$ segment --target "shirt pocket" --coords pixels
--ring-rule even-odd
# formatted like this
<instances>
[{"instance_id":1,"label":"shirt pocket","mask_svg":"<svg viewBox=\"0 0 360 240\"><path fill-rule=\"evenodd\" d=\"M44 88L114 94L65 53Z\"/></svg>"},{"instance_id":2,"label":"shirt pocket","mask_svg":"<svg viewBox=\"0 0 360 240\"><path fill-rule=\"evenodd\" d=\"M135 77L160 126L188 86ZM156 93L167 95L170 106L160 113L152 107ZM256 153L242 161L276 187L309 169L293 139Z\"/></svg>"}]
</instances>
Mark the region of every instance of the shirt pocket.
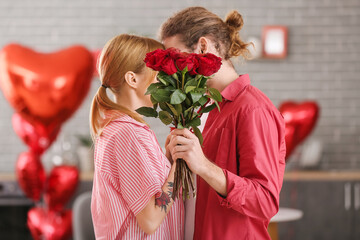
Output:
<instances>
[{"instance_id":1,"label":"shirt pocket","mask_svg":"<svg viewBox=\"0 0 360 240\"><path fill-rule=\"evenodd\" d=\"M227 164L229 161L230 154L232 142L232 131L226 128L218 128L217 130L219 133L219 142L217 151L216 155L216 159L215 163L220 167L223 168L227 168Z\"/></svg>"}]
</instances>

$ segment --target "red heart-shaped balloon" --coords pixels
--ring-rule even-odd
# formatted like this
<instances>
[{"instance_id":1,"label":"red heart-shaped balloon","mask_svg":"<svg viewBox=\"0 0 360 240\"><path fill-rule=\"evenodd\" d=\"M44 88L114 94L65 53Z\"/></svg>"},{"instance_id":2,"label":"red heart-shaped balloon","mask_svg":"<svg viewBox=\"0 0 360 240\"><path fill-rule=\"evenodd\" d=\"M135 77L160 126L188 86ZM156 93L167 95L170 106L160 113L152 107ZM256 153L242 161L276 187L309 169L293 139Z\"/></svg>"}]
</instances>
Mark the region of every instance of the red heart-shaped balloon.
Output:
<instances>
[{"instance_id":1,"label":"red heart-shaped balloon","mask_svg":"<svg viewBox=\"0 0 360 240\"><path fill-rule=\"evenodd\" d=\"M39 122L34 121L31 125L27 120L23 119L21 115L17 113L13 113L12 122L13 128L16 133L23 141L26 144L30 147L31 151L37 154L41 155L52 143L56 138L60 130L60 126L53 124L46 126Z\"/></svg>"},{"instance_id":2,"label":"red heart-shaped balloon","mask_svg":"<svg viewBox=\"0 0 360 240\"><path fill-rule=\"evenodd\" d=\"M285 137L287 149L287 157L291 154L295 147L303 141L311 132L314 128L316 123L319 116L319 107L317 103L312 101L308 101L300 103L296 103L291 101L286 101L288 102L283 102L279 108L279 110L282 114L284 118L286 126L286 132Z\"/></svg>"},{"instance_id":3,"label":"red heart-shaped balloon","mask_svg":"<svg viewBox=\"0 0 360 240\"><path fill-rule=\"evenodd\" d=\"M93 58L92 53L82 46L73 46L57 52L51 53L42 53L36 52L29 48L16 44L9 44L2 49L0 53L0 84L5 97L19 114L30 123L37 122L41 123L46 126L56 123L59 126L73 114L75 110L79 107L89 90L91 81L93 74Z\"/></svg>"},{"instance_id":4,"label":"red heart-shaped balloon","mask_svg":"<svg viewBox=\"0 0 360 240\"><path fill-rule=\"evenodd\" d=\"M19 185L27 196L35 201L39 201L41 197L43 191L46 178L46 174L40 159L39 155L38 155L30 151L29 152L25 152L19 155L18 159L16 163L16 173Z\"/></svg>"},{"instance_id":5,"label":"red heart-shaped balloon","mask_svg":"<svg viewBox=\"0 0 360 240\"><path fill-rule=\"evenodd\" d=\"M62 240L69 239L72 234L72 214L71 210L64 211L60 212L48 212L42 208L35 207L30 209L28 213L27 224L30 230L32 236L34 240L40 240L44 239L49 240Z\"/></svg>"},{"instance_id":6,"label":"red heart-shaped balloon","mask_svg":"<svg viewBox=\"0 0 360 240\"><path fill-rule=\"evenodd\" d=\"M288 155L289 157L293 151L298 143L297 141L296 143L296 138L295 134L296 128L295 126L290 124L286 124L285 130L285 134L286 150L286 160L288 159Z\"/></svg>"},{"instance_id":7,"label":"red heart-shaped balloon","mask_svg":"<svg viewBox=\"0 0 360 240\"><path fill-rule=\"evenodd\" d=\"M62 165L64 166L57 166L52 169L48 178L46 189L44 196L44 199L48 206L51 211L59 211L63 209L65 205L70 199L76 190L79 178L79 173L77 168L73 166L68 166Z\"/></svg>"}]
</instances>

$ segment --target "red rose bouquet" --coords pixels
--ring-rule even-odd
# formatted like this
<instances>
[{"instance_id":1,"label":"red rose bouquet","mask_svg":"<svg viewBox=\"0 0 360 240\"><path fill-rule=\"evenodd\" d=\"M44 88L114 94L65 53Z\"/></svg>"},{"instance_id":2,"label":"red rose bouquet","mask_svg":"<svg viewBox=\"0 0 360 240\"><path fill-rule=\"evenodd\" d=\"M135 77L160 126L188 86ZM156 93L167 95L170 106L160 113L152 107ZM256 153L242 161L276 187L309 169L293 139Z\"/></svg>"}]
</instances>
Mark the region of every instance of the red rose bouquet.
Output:
<instances>
[{"instance_id":1,"label":"red rose bouquet","mask_svg":"<svg viewBox=\"0 0 360 240\"><path fill-rule=\"evenodd\" d=\"M159 72L157 76L158 82L150 85L147 90L146 94L150 94L152 103L154 104L153 108L147 107L143 107L136 110L138 113L148 117L159 117L162 122L167 125L172 124L177 129L188 128L198 137L201 144L203 140L202 135L198 127L201 123L200 118L202 114L210 111L217 106L220 112L218 102L222 102L222 97L218 90L207 87L206 83L210 76L218 71L221 65L221 58L209 53L207 54L198 54L181 52L175 48L171 48L166 50L158 49L147 54L145 60L146 66L154 70ZM177 159L177 164L174 183L173 198L177 196L181 186L183 198L188 197L190 188L195 196L195 190L192 177L190 170L184 161ZM207 106L211 98L214 103Z\"/></svg>"}]
</instances>

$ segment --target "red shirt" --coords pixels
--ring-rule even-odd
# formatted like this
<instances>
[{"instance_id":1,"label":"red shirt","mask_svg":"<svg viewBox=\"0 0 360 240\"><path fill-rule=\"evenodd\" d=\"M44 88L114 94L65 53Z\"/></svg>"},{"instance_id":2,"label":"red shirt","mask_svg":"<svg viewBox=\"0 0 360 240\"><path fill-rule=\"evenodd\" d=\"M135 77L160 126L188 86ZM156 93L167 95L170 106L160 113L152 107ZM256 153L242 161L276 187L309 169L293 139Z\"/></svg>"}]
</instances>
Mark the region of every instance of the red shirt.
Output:
<instances>
[{"instance_id":1,"label":"red shirt","mask_svg":"<svg viewBox=\"0 0 360 240\"><path fill-rule=\"evenodd\" d=\"M223 198L202 179L198 177L194 239L214 240L221 239L270 239L267 230L270 219L278 212L279 196L282 185L285 166L285 124L282 116L267 97L258 89L250 85L250 77L246 74L239 77L222 91L223 101L220 105L221 113L216 109L210 112L203 133L204 138L203 149L206 157L223 169L227 182L227 197Z\"/></svg>"},{"instance_id":2,"label":"red shirt","mask_svg":"<svg viewBox=\"0 0 360 240\"><path fill-rule=\"evenodd\" d=\"M153 132L149 127L142 123L138 122L127 115L123 115L109 123L104 129L102 134L97 140L95 146L95 168L92 195L91 209L96 239L145 239L150 240L167 239L172 240L183 239L184 223L184 212L182 200L177 198L163 221L154 234L148 235L142 231L138 224L135 216L148 204L151 197L162 193L162 186L166 180L170 171L171 165L161 149Z\"/></svg>"}]
</instances>

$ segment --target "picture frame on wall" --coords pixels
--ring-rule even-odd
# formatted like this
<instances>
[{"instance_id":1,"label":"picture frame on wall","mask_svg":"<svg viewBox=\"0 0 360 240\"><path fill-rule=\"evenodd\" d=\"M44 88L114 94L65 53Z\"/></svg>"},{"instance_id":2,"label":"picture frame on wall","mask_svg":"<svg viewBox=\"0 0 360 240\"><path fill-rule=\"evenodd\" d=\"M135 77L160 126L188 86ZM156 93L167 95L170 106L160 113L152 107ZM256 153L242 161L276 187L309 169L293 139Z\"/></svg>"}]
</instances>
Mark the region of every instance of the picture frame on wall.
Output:
<instances>
[{"instance_id":1,"label":"picture frame on wall","mask_svg":"<svg viewBox=\"0 0 360 240\"><path fill-rule=\"evenodd\" d=\"M274 25L268 25L263 27L262 36L262 57L265 58L279 59L286 58L287 54L287 41L288 29L286 26Z\"/></svg>"}]
</instances>

